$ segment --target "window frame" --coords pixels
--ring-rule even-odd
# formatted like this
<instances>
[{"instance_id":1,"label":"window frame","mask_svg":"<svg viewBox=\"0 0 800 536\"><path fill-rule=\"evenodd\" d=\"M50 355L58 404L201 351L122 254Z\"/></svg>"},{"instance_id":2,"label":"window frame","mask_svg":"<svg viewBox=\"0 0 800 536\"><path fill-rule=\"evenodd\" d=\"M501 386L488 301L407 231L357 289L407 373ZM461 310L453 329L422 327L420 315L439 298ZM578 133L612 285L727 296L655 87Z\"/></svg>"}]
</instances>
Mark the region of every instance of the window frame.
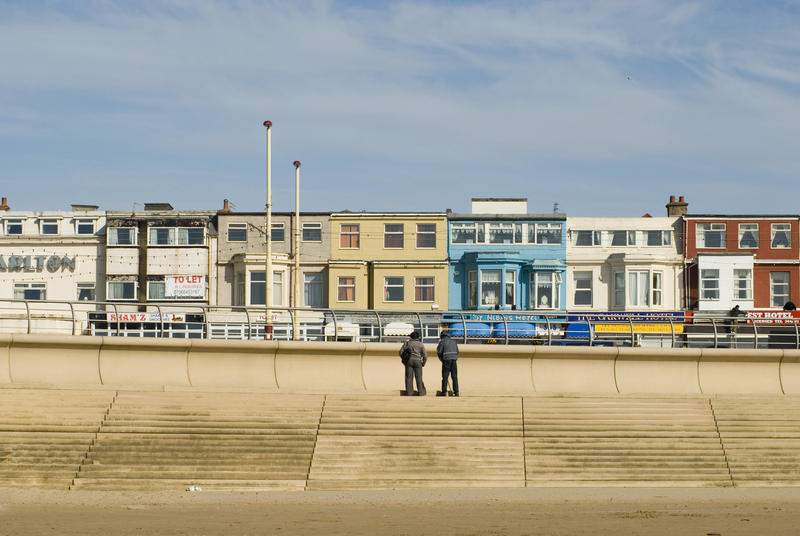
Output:
<instances>
[{"instance_id":1,"label":"window frame","mask_svg":"<svg viewBox=\"0 0 800 536\"><path fill-rule=\"evenodd\" d=\"M749 268L734 268L732 282L733 280L733 300L753 300L753 270ZM741 272L747 272L747 277L741 277ZM740 284L743 280L745 284L743 288ZM740 294L744 290L744 297Z\"/></svg>"},{"instance_id":2,"label":"window frame","mask_svg":"<svg viewBox=\"0 0 800 536\"><path fill-rule=\"evenodd\" d=\"M577 270L572 272L572 279L574 288L573 291L573 305L577 307L593 307L593 299L594 275L593 271L588 270ZM584 293L588 293L589 303L578 303L578 292ZM582 288L577 285L579 281L589 281L589 288Z\"/></svg>"},{"instance_id":3,"label":"window frame","mask_svg":"<svg viewBox=\"0 0 800 536\"><path fill-rule=\"evenodd\" d=\"M465 223L460 222L450 224L450 244L478 244L478 234L477 223ZM456 241L455 239L458 233L466 234L472 231L472 241L467 240L463 241Z\"/></svg>"},{"instance_id":4,"label":"window frame","mask_svg":"<svg viewBox=\"0 0 800 536\"><path fill-rule=\"evenodd\" d=\"M96 231L96 218L89 218L75 217L74 220L74 230L75 234L81 236L90 235L94 235ZM81 232L81 227L87 224L91 226L91 232Z\"/></svg>"},{"instance_id":5,"label":"window frame","mask_svg":"<svg viewBox=\"0 0 800 536\"><path fill-rule=\"evenodd\" d=\"M226 234L227 242L246 243L248 240L248 224L244 222L229 222L227 225L227 229ZM242 230L244 234L243 239L236 239L232 238L231 233L232 231L237 232Z\"/></svg>"},{"instance_id":6,"label":"window frame","mask_svg":"<svg viewBox=\"0 0 800 536\"><path fill-rule=\"evenodd\" d=\"M738 223L738 249L758 249L760 241L759 234L759 223ZM745 232L753 232L753 236L755 237L755 245L751 246L746 246L742 244ZM750 227L746 230L745 227Z\"/></svg>"},{"instance_id":7,"label":"window frame","mask_svg":"<svg viewBox=\"0 0 800 536\"><path fill-rule=\"evenodd\" d=\"M770 242L770 249L791 249L791 223L785 222L775 223L771 223L770 228L771 235ZM776 238L779 232L784 232L787 241L787 245L775 245ZM776 227L786 227L786 230L776 230Z\"/></svg>"},{"instance_id":8,"label":"window frame","mask_svg":"<svg viewBox=\"0 0 800 536\"><path fill-rule=\"evenodd\" d=\"M515 244L515 228L513 223L505 222L489 222L486 234L487 238L487 242L486 243L494 245ZM510 241L497 241L493 240L493 233L499 236L510 235Z\"/></svg>"},{"instance_id":9,"label":"window frame","mask_svg":"<svg viewBox=\"0 0 800 536\"><path fill-rule=\"evenodd\" d=\"M404 276L384 276L384 296L383 303L404 303ZM389 299L390 289L397 289L400 288L400 299ZM393 284L388 283L390 279L395 280ZM399 284L398 284L396 280L399 280Z\"/></svg>"},{"instance_id":10,"label":"window frame","mask_svg":"<svg viewBox=\"0 0 800 536\"><path fill-rule=\"evenodd\" d=\"M504 302L505 296L505 290L503 287L503 269L497 268L480 270L479 291L479 302L480 306L491 307L499 306ZM486 285L496 285L497 290L494 303L487 303L488 294L485 295L484 291ZM497 281L488 281L485 276L490 273L493 274L497 273Z\"/></svg>"},{"instance_id":11,"label":"window frame","mask_svg":"<svg viewBox=\"0 0 800 536\"><path fill-rule=\"evenodd\" d=\"M555 310L560 309L560 294L562 279L560 273L556 271L536 270L530 272L529 278L530 290L530 299L529 308L536 310ZM549 275L550 295L550 302L548 306L542 306L538 303L540 298L539 291L540 277L541 275L543 280L545 275ZM544 285L548 284L545 279L540 283Z\"/></svg>"},{"instance_id":12,"label":"window frame","mask_svg":"<svg viewBox=\"0 0 800 536\"><path fill-rule=\"evenodd\" d=\"M630 247L636 245L636 230L611 230L609 232L611 240L609 246L610 247ZM624 233L625 234L624 238L625 244L615 244L616 235L620 233Z\"/></svg>"},{"instance_id":13,"label":"window frame","mask_svg":"<svg viewBox=\"0 0 800 536\"><path fill-rule=\"evenodd\" d=\"M12 287L12 295L14 300L37 301L47 301L47 286L46 282L38 282L14 281ZM25 294L36 291L35 292L40 296L35 298ZM21 297L17 295L21 289Z\"/></svg>"},{"instance_id":14,"label":"window frame","mask_svg":"<svg viewBox=\"0 0 800 536\"><path fill-rule=\"evenodd\" d=\"M76 301L82 302L83 301L88 301L92 302L96 301L96 283L92 282L88 282L82 283L78 282L80 283L76 283ZM85 300L81 298L81 290L87 290L91 289L91 297Z\"/></svg>"},{"instance_id":15,"label":"window frame","mask_svg":"<svg viewBox=\"0 0 800 536\"><path fill-rule=\"evenodd\" d=\"M437 223L416 223L416 249L435 249L437 246ZM432 237L432 245L422 245L421 242L424 242L423 237ZM422 226L428 226L433 228L433 230L421 230Z\"/></svg>"},{"instance_id":16,"label":"window frame","mask_svg":"<svg viewBox=\"0 0 800 536\"><path fill-rule=\"evenodd\" d=\"M700 300L705 301L720 301L721 297L720 280L720 269L716 268L706 268L700 270L700 285L699 292ZM706 291L712 292L716 291L716 297L706 297ZM715 282L715 286L709 286L706 282ZM710 274L714 271L715 275Z\"/></svg>"},{"instance_id":17,"label":"window frame","mask_svg":"<svg viewBox=\"0 0 800 536\"><path fill-rule=\"evenodd\" d=\"M323 272L303 272L303 298L304 306L309 307L317 307L319 308L324 307L324 276ZM310 287L317 287L318 285L319 304L310 304L309 301ZM318 281L308 281L309 276L316 278L318 277Z\"/></svg>"},{"instance_id":18,"label":"window frame","mask_svg":"<svg viewBox=\"0 0 800 536\"><path fill-rule=\"evenodd\" d=\"M322 222L301 222L301 242L314 243L322 243ZM318 232L319 239L306 239L306 231L313 231Z\"/></svg>"},{"instance_id":19,"label":"window frame","mask_svg":"<svg viewBox=\"0 0 800 536\"><path fill-rule=\"evenodd\" d=\"M787 271L770 271L770 307L782 307L785 303L791 299L791 272ZM775 294L775 288L777 285L786 286L786 294ZM786 278L786 282L775 282L775 278L774 276L780 274L785 274ZM785 299L781 299L779 304L776 300L778 296L785 296Z\"/></svg>"},{"instance_id":20,"label":"window frame","mask_svg":"<svg viewBox=\"0 0 800 536\"><path fill-rule=\"evenodd\" d=\"M272 222L270 232L270 242L275 243L281 243L286 241L285 230L285 223L281 222ZM276 238L275 235L276 231L280 233L280 239Z\"/></svg>"},{"instance_id":21,"label":"window frame","mask_svg":"<svg viewBox=\"0 0 800 536\"><path fill-rule=\"evenodd\" d=\"M467 291L468 295L467 298L468 308L473 310L477 309L478 297L478 277L477 270L469 270L467 274Z\"/></svg>"},{"instance_id":22,"label":"window frame","mask_svg":"<svg viewBox=\"0 0 800 536\"><path fill-rule=\"evenodd\" d=\"M435 301L435 276L414 276L414 303L431 303ZM425 299L425 294L429 291L430 295L430 299ZM428 279L430 283L426 283Z\"/></svg>"},{"instance_id":23,"label":"window frame","mask_svg":"<svg viewBox=\"0 0 800 536\"><path fill-rule=\"evenodd\" d=\"M563 242L563 225L560 223L550 223L528 223L528 243L540 245L561 245ZM540 238L549 234L548 231L557 231L558 242L541 241Z\"/></svg>"},{"instance_id":24,"label":"window frame","mask_svg":"<svg viewBox=\"0 0 800 536\"><path fill-rule=\"evenodd\" d=\"M342 223L340 226L340 249L354 249L352 250L360 249L360 224L356 223ZM345 245L346 238L349 245ZM345 231L345 227L351 228Z\"/></svg>"},{"instance_id":25,"label":"window frame","mask_svg":"<svg viewBox=\"0 0 800 536\"><path fill-rule=\"evenodd\" d=\"M4 230L4 234L8 236L18 236L23 235L24 231L24 223L23 218L3 218ZM9 229L13 226L19 225L19 232L11 232Z\"/></svg>"},{"instance_id":26,"label":"window frame","mask_svg":"<svg viewBox=\"0 0 800 536\"><path fill-rule=\"evenodd\" d=\"M696 237L696 248L701 249L725 249L727 245L727 224L722 222L702 223L698 222L695 227ZM720 246L707 246L706 233L720 233ZM701 228L703 232L699 232ZM708 229L705 228L707 225Z\"/></svg>"},{"instance_id":27,"label":"window frame","mask_svg":"<svg viewBox=\"0 0 800 536\"><path fill-rule=\"evenodd\" d=\"M665 230L645 230L645 238L644 247L666 247L672 245L672 232ZM658 244L651 244L650 242L651 234L653 233L658 233Z\"/></svg>"},{"instance_id":28,"label":"window frame","mask_svg":"<svg viewBox=\"0 0 800 536\"><path fill-rule=\"evenodd\" d=\"M404 223L394 223L384 223L383 244L383 249L404 249L405 240L404 239ZM393 241L395 241L399 239L399 245L392 245ZM399 228L399 230L395 229L390 231L388 227Z\"/></svg>"},{"instance_id":29,"label":"window frame","mask_svg":"<svg viewBox=\"0 0 800 536\"><path fill-rule=\"evenodd\" d=\"M60 234L61 226L61 222L60 218L41 218L38 220L39 224L39 234L45 236L56 236ZM54 232L45 232L45 227L55 226Z\"/></svg>"},{"instance_id":30,"label":"window frame","mask_svg":"<svg viewBox=\"0 0 800 536\"><path fill-rule=\"evenodd\" d=\"M574 247L596 247L602 245L602 232L598 230L574 230L574 244L573 242ZM591 233L591 244L579 244L580 238L584 233Z\"/></svg>"},{"instance_id":31,"label":"window frame","mask_svg":"<svg viewBox=\"0 0 800 536\"><path fill-rule=\"evenodd\" d=\"M107 245L112 246L138 246L138 235L136 227L109 227L107 231ZM130 231L131 243L119 243L118 232L121 230ZM116 237L116 242L112 242L112 237Z\"/></svg>"},{"instance_id":32,"label":"window frame","mask_svg":"<svg viewBox=\"0 0 800 536\"><path fill-rule=\"evenodd\" d=\"M337 276L337 302L354 303L356 300L356 285L355 276ZM352 294L352 299L347 299L348 290L351 290ZM344 298L343 295L343 290L344 292Z\"/></svg>"},{"instance_id":33,"label":"window frame","mask_svg":"<svg viewBox=\"0 0 800 536\"><path fill-rule=\"evenodd\" d=\"M136 281L118 281L112 280L106 282L106 299L109 301L132 301L138 299L138 286ZM133 291L133 296L128 298L124 297L120 298L116 298L112 297L111 289L112 285L117 286L117 285L126 286L130 285Z\"/></svg>"}]
</instances>

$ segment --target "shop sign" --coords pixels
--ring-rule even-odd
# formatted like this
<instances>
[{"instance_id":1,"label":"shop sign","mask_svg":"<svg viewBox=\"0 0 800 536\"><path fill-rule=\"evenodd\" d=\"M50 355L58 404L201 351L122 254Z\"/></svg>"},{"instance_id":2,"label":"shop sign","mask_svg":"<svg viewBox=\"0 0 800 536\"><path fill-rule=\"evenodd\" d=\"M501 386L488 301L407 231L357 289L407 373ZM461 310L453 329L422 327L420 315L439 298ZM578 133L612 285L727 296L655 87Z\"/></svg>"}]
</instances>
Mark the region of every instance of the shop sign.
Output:
<instances>
[{"instance_id":1,"label":"shop sign","mask_svg":"<svg viewBox=\"0 0 800 536\"><path fill-rule=\"evenodd\" d=\"M185 322L185 314L165 313L162 315L156 312L126 312L124 313L108 313L107 318L107 322L137 322L141 323L146 322Z\"/></svg>"},{"instance_id":2,"label":"shop sign","mask_svg":"<svg viewBox=\"0 0 800 536\"><path fill-rule=\"evenodd\" d=\"M674 324L652 323L638 323L634 322L633 327L634 333L663 334L683 333L683 324L679 323ZM631 323L619 323L607 324L599 323L592 326L596 333L631 333Z\"/></svg>"},{"instance_id":3,"label":"shop sign","mask_svg":"<svg viewBox=\"0 0 800 536\"><path fill-rule=\"evenodd\" d=\"M685 322L687 314L682 311L621 311L619 312L602 312L580 313L572 312L568 313L567 320L570 322L590 322L594 323L605 322L628 322L632 321L637 322Z\"/></svg>"},{"instance_id":4,"label":"shop sign","mask_svg":"<svg viewBox=\"0 0 800 536\"><path fill-rule=\"evenodd\" d=\"M771 325L793 325L800 321L800 311L795 310L783 311L771 311L747 311L745 317L748 324Z\"/></svg>"},{"instance_id":5,"label":"shop sign","mask_svg":"<svg viewBox=\"0 0 800 536\"><path fill-rule=\"evenodd\" d=\"M0 272L42 272L45 270L52 273L59 271L67 271L74 272L76 265L76 257L61 256L55 255L0 255Z\"/></svg>"},{"instance_id":6,"label":"shop sign","mask_svg":"<svg viewBox=\"0 0 800 536\"><path fill-rule=\"evenodd\" d=\"M173 299L176 298L199 298L201 299L205 297L205 276L201 275L179 275L175 276L165 276L165 297Z\"/></svg>"}]
</instances>

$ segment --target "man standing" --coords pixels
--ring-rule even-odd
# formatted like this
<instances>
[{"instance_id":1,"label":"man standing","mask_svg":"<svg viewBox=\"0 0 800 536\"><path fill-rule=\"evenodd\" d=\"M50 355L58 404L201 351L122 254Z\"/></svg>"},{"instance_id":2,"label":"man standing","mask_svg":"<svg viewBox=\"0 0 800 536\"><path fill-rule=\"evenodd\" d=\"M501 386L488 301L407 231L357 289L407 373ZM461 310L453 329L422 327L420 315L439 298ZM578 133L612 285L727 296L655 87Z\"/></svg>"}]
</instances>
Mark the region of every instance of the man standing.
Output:
<instances>
[{"instance_id":1,"label":"man standing","mask_svg":"<svg viewBox=\"0 0 800 536\"><path fill-rule=\"evenodd\" d=\"M420 335L415 331L410 334L410 338L401 346L400 355L402 361L405 366L405 395L410 396L414 395L413 384L414 379L416 380L417 390L417 396L426 396L426 391L422 377L422 369L425 365L427 360L427 353L424 345L420 340Z\"/></svg>"},{"instance_id":2,"label":"man standing","mask_svg":"<svg viewBox=\"0 0 800 536\"><path fill-rule=\"evenodd\" d=\"M456 342L450 337L447 330L442 330L437 348L437 354L442 364L442 389L436 396L447 396L447 391L448 377L452 377L453 396L459 396L459 388L457 372L458 347Z\"/></svg>"}]
</instances>

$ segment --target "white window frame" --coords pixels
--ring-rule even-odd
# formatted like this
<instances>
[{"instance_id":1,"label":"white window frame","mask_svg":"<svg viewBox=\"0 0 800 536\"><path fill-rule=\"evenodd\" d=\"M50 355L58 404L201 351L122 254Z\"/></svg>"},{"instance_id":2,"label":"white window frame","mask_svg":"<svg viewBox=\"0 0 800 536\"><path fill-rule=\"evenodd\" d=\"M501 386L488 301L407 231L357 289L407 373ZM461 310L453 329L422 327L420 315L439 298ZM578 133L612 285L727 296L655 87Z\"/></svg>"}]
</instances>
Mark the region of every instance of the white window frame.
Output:
<instances>
[{"instance_id":1,"label":"white window frame","mask_svg":"<svg viewBox=\"0 0 800 536\"><path fill-rule=\"evenodd\" d=\"M476 223L460 223L452 223L450 229L450 240L451 244L478 244L478 231ZM468 239L461 241L455 241L456 235L460 232L466 234L472 232L472 242Z\"/></svg>"},{"instance_id":2,"label":"white window frame","mask_svg":"<svg viewBox=\"0 0 800 536\"><path fill-rule=\"evenodd\" d=\"M196 247L205 245L205 227L174 227L154 226L148 228L148 246L181 246ZM189 232L194 230L200 230L202 233L202 240L198 243L189 243ZM167 243L154 242L154 237L158 236L158 231L167 230Z\"/></svg>"},{"instance_id":3,"label":"white window frame","mask_svg":"<svg viewBox=\"0 0 800 536\"><path fill-rule=\"evenodd\" d=\"M560 245L563 241L563 226L559 223L529 223L528 226L529 231L528 234L528 243L543 245ZM558 238L558 242L540 241L540 229L545 237L548 233L548 231L557 231Z\"/></svg>"},{"instance_id":4,"label":"white window frame","mask_svg":"<svg viewBox=\"0 0 800 536\"><path fill-rule=\"evenodd\" d=\"M628 247L636 245L636 230L613 230L608 232L610 240L609 241L609 247ZM615 235L619 234L624 232L624 244L615 244Z\"/></svg>"},{"instance_id":5,"label":"white window frame","mask_svg":"<svg viewBox=\"0 0 800 536\"><path fill-rule=\"evenodd\" d=\"M661 247L668 246L672 245L672 232L665 230L645 230L645 235L644 246L649 247ZM650 244L651 233L659 233L657 236L659 240L659 244Z\"/></svg>"},{"instance_id":6,"label":"white window frame","mask_svg":"<svg viewBox=\"0 0 800 536\"><path fill-rule=\"evenodd\" d=\"M60 234L61 226L61 220L58 218L39 218L39 234L49 236L56 236ZM45 226L52 226L55 225L55 232L45 232Z\"/></svg>"},{"instance_id":7,"label":"white window frame","mask_svg":"<svg viewBox=\"0 0 800 536\"><path fill-rule=\"evenodd\" d=\"M383 249L404 249L405 244L404 235L404 223L384 223L383 245ZM399 239L400 245L386 245L392 240L397 240ZM394 230L389 230L390 226Z\"/></svg>"},{"instance_id":8,"label":"white window frame","mask_svg":"<svg viewBox=\"0 0 800 536\"><path fill-rule=\"evenodd\" d=\"M535 270L530 273L530 302L529 306L531 309L548 310L560 309L560 294L562 279L560 272ZM540 304L539 286L540 280L543 285L547 284L549 276L550 291L549 304L545 305Z\"/></svg>"},{"instance_id":9,"label":"white window frame","mask_svg":"<svg viewBox=\"0 0 800 536\"><path fill-rule=\"evenodd\" d=\"M167 298L165 294L165 289L166 285L165 280L147 280L147 301L165 301L170 299L174 300L174 298ZM153 296L152 289L155 287L161 287L162 291L160 297Z\"/></svg>"},{"instance_id":10,"label":"white window frame","mask_svg":"<svg viewBox=\"0 0 800 536\"><path fill-rule=\"evenodd\" d=\"M436 229L437 225L436 223L416 223L416 249L435 249L437 245ZM427 246L425 245L421 245L421 241L423 241L425 237L432 238L432 245ZM432 227L432 230L422 230L423 226Z\"/></svg>"},{"instance_id":11,"label":"white window frame","mask_svg":"<svg viewBox=\"0 0 800 536\"><path fill-rule=\"evenodd\" d=\"M24 222L22 218L6 218L3 220L4 226L4 234L10 236L18 236L24 234ZM9 229L13 226L19 225L19 232L10 232Z\"/></svg>"},{"instance_id":12,"label":"white window frame","mask_svg":"<svg viewBox=\"0 0 800 536\"><path fill-rule=\"evenodd\" d=\"M740 223L738 226L738 249L758 249L759 245L759 223ZM746 232L753 232L755 239L755 245L751 246L746 246L742 244L742 241Z\"/></svg>"},{"instance_id":13,"label":"white window frame","mask_svg":"<svg viewBox=\"0 0 800 536\"><path fill-rule=\"evenodd\" d=\"M301 241L309 243L322 243L322 222L302 222L301 227ZM319 239L317 240L306 239L306 230L311 231L318 231L319 235Z\"/></svg>"},{"instance_id":14,"label":"white window frame","mask_svg":"<svg viewBox=\"0 0 800 536\"><path fill-rule=\"evenodd\" d=\"M46 283L22 282L13 282L13 298L18 300L33 301L45 301L47 298L47 292ZM26 297L25 295L26 291L37 291L39 295L39 298Z\"/></svg>"},{"instance_id":15,"label":"white window frame","mask_svg":"<svg viewBox=\"0 0 800 536\"><path fill-rule=\"evenodd\" d=\"M414 278L415 289L414 294L414 302L419 303L430 303L435 301L435 276L418 276ZM423 295L427 289L430 294L430 299L417 299L417 292L419 288ZM429 280L429 284L425 281L426 284L422 284L420 280Z\"/></svg>"},{"instance_id":16,"label":"white window frame","mask_svg":"<svg viewBox=\"0 0 800 536\"><path fill-rule=\"evenodd\" d=\"M384 276L384 303L404 303L404 276ZM400 289L400 299L389 299L390 289Z\"/></svg>"},{"instance_id":17,"label":"white window frame","mask_svg":"<svg viewBox=\"0 0 800 536\"><path fill-rule=\"evenodd\" d=\"M303 272L303 294L304 306L309 307L324 307L324 274L321 272ZM319 294L319 303L311 304L309 302L309 295L313 292ZM312 280L308 280L311 276Z\"/></svg>"},{"instance_id":18,"label":"white window frame","mask_svg":"<svg viewBox=\"0 0 800 536\"><path fill-rule=\"evenodd\" d=\"M76 301L89 301L91 302L96 301L96 284L92 282L87 283L76 283ZM81 292L86 290L91 290L91 299L85 300L81 298Z\"/></svg>"},{"instance_id":19,"label":"white window frame","mask_svg":"<svg viewBox=\"0 0 800 536\"><path fill-rule=\"evenodd\" d=\"M716 268L700 269L700 287L699 291L700 295L700 300L707 301L719 301L721 296L720 287L720 270ZM711 295L714 292L716 296Z\"/></svg>"},{"instance_id":20,"label":"white window frame","mask_svg":"<svg viewBox=\"0 0 800 536\"><path fill-rule=\"evenodd\" d=\"M272 293L272 306L283 306L284 271L273 271L272 278L272 284L273 288Z\"/></svg>"},{"instance_id":21,"label":"white window frame","mask_svg":"<svg viewBox=\"0 0 800 536\"><path fill-rule=\"evenodd\" d=\"M76 235L84 236L87 235L93 235L96 231L96 218L83 218L75 217L74 220L74 231ZM89 225L91 226L91 232L80 232L82 226Z\"/></svg>"},{"instance_id":22,"label":"white window frame","mask_svg":"<svg viewBox=\"0 0 800 536\"><path fill-rule=\"evenodd\" d=\"M337 301L345 303L352 303L356 301L356 280L355 276L337 276ZM353 299L350 300L346 299L342 299L342 290L346 290L348 289L352 289L352 295ZM351 280L351 282L345 281L343 285L343 280Z\"/></svg>"},{"instance_id":23,"label":"white window frame","mask_svg":"<svg viewBox=\"0 0 800 536\"><path fill-rule=\"evenodd\" d=\"M593 307L593 290L594 276L592 271L583 271L581 270L572 272L573 286L574 284L573 304L577 307ZM589 303L578 304L578 292L584 293L588 292L589 299ZM588 281L589 284L588 288L579 288L578 283L580 281Z\"/></svg>"},{"instance_id":24,"label":"white window frame","mask_svg":"<svg viewBox=\"0 0 800 536\"><path fill-rule=\"evenodd\" d=\"M138 245L138 235L136 227L107 227L107 245L116 246L134 246ZM131 243L119 243L118 230L126 230L130 231L131 239Z\"/></svg>"},{"instance_id":25,"label":"white window frame","mask_svg":"<svg viewBox=\"0 0 800 536\"><path fill-rule=\"evenodd\" d=\"M791 223L771 223L771 236L770 245L771 249L791 249ZM787 240L788 244L784 245L775 245L775 240L778 232L784 232Z\"/></svg>"},{"instance_id":26,"label":"white window frame","mask_svg":"<svg viewBox=\"0 0 800 536\"><path fill-rule=\"evenodd\" d=\"M574 230L574 247L594 247L602 245L602 232L595 230ZM579 244L579 237L585 233L591 233L590 237L591 239L591 244Z\"/></svg>"},{"instance_id":27,"label":"white window frame","mask_svg":"<svg viewBox=\"0 0 800 536\"><path fill-rule=\"evenodd\" d=\"M726 223L714 222L716 223L697 223L695 228L696 232L696 247L700 249L724 249L726 246L727 235L726 237ZM710 246L706 245L706 233L721 233L720 246Z\"/></svg>"},{"instance_id":28,"label":"white window frame","mask_svg":"<svg viewBox=\"0 0 800 536\"><path fill-rule=\"evenodd\" d=\"M732 297L734 301L745 300L752 300L753 298L752 290L753 278L753 270L748 268L733 268L733 295Z\"/></svg>"},{"instance_id":29,"label":"white window frame","mask_svg":"<svg viewBox=\"0 0 800 536\"><path fill-rule=\"evenodd\" d=\"M499 222L492 222L488 224L487 243L496 245L501 244L515 244L514 240L515 236L513 223ZM493 233L496 233L500 235L510 235L510 241L493 241L492 238Z\"/></svg>"},{"instance_id":30,"label":"white window frame","mask_svg":"<svg viewBox=\"0 0 800 536\"><path fill-rule=\"evenodd\" d=\"M285 237L285 224L281 222L277 223L272 223L271 225L270 236L271 242L276 243L276 242L280 243L285 242L286 238ZM280 233L280 239L275 238L275 233L279 231Z\"/></svg>"},{"instance_id":31,"label":"white window frame","mask_svg":"<svg viewBox=\"0 0 800 536\"><path fill-rule=\"evenodd\" d=\"M512 270L505 270L505 277L503 281L504 285L503 299L505 307L513 307L516 303L517 292L516 275L516 271ZM509 294L509 289L510 291L510 297Z\"/></svg>"},{"instance_id":32,"label":"white window frame","mask_svg":"<svg viewBox=\"0 0 800 536\"><path fill-rule=\"evenodd\" d=\"M228 242L242 243L246 243L248 240L248 224L240 222L230 222L227 226L226 238ZM244 235L243 239L231 239L231 231L237 232L238 231L244 231Z\"/></svg>"},{"instance_id":33,"label":"white window frame","mask_svg":"<svg viewBox=\"0 0 800 536\"><path fill-rule=\"evenodd\" d=\"M770 307L782 307L786 302L790 300L791 292L791 272L785 271L774 271L770 273ZM776 290L776 286L786 286L786 293L777 294ZM786 281L776 282L774 277L779 274L786 276Z\"/></svg>"},{"instance_id":34,"label":"white window frame","mask_svg":"<svg viewBox=\"0 0 800 536\"><path fill-rule=\"evenodd\" d=\"M356 223L341 223L340 226L340 238L339 245L340 249L360 249L360 224ZM353 237L355 237L356 246L343 246L343 240L346 235L348 238L348 242L352 244L353 240ZM355 231L350 230L344 231L345 226L351 228L355 227Z\"/></svg>"},{"instance_id":35,"label":"white window frame","mask_svg":"<svg viewBox=\"0 0 800 536\"><path fill-rule=\"evenodd\" d=\"M135 281L115 281L107 281L106 288L106 292L107 300L112 301L132 301L138 299L138 286ZM133 290L133 297L127 298L113 298L111 290L112 286L118 286L116 285L126 286L130 285Z\"/></svg>"},{"instance_id":36,"label":"white window frame","mask_svg":"<svg viewBox=\"0 0 800 536\"><path fill-rule=\"evenodd\" d=\"M480 305L491 307L498 306L503 302L505 289L503 287L503 270L498 268L499 269L482 269L480 275L480 288L479 293ZM497 291L494 297L494 301L490 302L488 299L490 296L484 293L484 287L488 285L496 285ZM487 274L492 274L492 278L496 272L497 276L497 280L488 281L486 277Z\"/></svg>"}]
</instances>

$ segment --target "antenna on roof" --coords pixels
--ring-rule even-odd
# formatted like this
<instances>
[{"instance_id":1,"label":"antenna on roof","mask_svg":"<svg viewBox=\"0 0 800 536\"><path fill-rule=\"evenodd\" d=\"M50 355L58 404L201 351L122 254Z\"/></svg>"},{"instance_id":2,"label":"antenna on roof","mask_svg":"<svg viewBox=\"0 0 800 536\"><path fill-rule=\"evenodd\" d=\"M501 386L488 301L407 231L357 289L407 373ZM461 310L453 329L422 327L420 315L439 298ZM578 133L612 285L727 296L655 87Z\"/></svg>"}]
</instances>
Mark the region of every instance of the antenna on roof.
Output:
<instances>
[{"instance_id":1,"label":"antenna on roof","mask_svg":"<svg viewBox=\"0 0 800 536\"><path fill-rule=\"evenodd\" d=\"M559 208L559 204L558 202L554 202L553 207L553 214L558 213Z\"/></svg>"}]
</instances>

